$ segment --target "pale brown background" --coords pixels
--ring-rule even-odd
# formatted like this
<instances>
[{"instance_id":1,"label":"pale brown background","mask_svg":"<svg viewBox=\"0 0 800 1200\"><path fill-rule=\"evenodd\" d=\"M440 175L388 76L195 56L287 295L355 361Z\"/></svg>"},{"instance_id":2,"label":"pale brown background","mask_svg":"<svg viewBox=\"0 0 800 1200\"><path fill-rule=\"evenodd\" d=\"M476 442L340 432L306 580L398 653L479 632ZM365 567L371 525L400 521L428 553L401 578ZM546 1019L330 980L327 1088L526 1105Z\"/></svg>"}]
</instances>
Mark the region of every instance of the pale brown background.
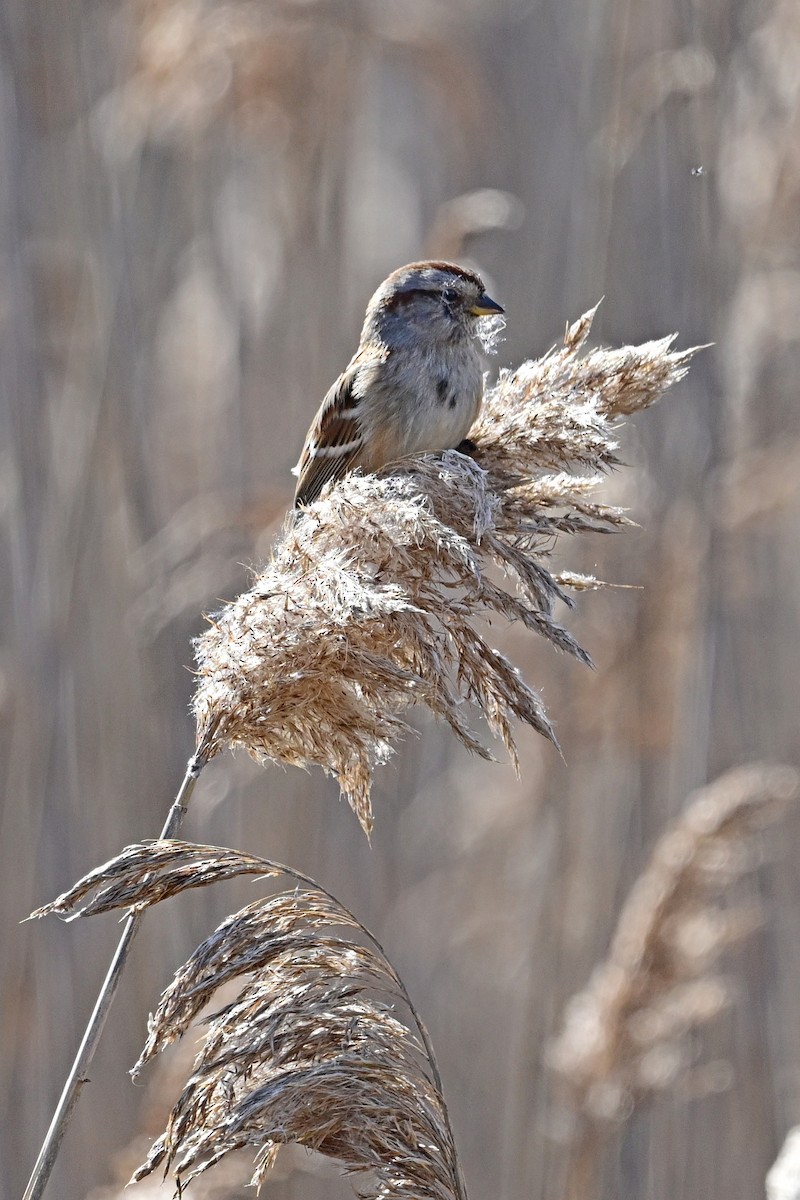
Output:
<instances>
[{"instance_id":1,"label":"pale brown background","mask_svg":"<svg viewBox=\"0 0 800 1200\"><path fill-rule=\"evenodd\" d=\"M131 841L156 834L192 746L190 644L208 610L243 587L291 496L291 467L313 409L354 348L366 298L391 267L428 252L472 258L510 314L498 366L545 351L571 320L604 295L594 334L614 345L680 331L680 346L713 341L682 386L623 434L628 468L609 479L607 494L630 506L642 529L564 549L565 562L641 588L581 598L575 626L599 665L594 675L515 629L494 634L544 692L567 760L523 730L523 776L474 761L428 720L379 778L371 848L330 780L222 757L204 775L184 832L282 859L319 878L378 932L429 1025L438 1053L472 1198L555 1198L564 1120L551 1098L541 1056L564 1000L603 955L618 906L658 833L692 787L751 757L800 760L798 333L800 329L800 7L795 0L474 0L268 0L207 6L187 0L4 0L0 20L0 760L3 782L0 888L0 1198L20 1195L118 932L114 921L18 926L26 913ZM692 1102L671 1094L633 1122L609 1160L604 1197L750 1200L788 1126L800 1119L800 911L795 822L786 826L782 853L748 885L766 898L768 925L732 962L742 1000L698 1042L699 1061L729 1061L729 1089ZM254 894L251 886L196 894L147 918L48 1195L75 1200L114 1178L115 1158L156 1103L126 1077L143 1039L146 1016L173 969L224 914ZM504 190L500 225L460 243L448 201L485 187ZM348 1184L289 1169L266 1192L283 1200L350 1195Z\"/></svg>"}]
</instances>

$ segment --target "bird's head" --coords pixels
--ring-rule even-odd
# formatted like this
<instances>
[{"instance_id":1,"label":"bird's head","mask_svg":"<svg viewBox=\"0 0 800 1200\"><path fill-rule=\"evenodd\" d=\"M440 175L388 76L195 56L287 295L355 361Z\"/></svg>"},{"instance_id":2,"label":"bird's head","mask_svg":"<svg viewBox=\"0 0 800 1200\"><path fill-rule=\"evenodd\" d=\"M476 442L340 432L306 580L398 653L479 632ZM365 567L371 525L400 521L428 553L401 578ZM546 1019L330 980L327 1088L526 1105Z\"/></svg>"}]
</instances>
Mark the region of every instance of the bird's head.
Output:
<instances>
[{"instance_id":1,"label":"bird's head","mask_svg":"<svg viewBox=\"0 0 800 1200\"><path fill-rule=\"evenodd\" d=\"M479 333L480 318L500 316L505 310L487 294L482 280L475 272L448 262L427 261L409 264L396 270L381 284L368 305L361 342L376 337L390 345L397 344L405 334L432 340L446 339Z\"/></svg>"}]
</instances>

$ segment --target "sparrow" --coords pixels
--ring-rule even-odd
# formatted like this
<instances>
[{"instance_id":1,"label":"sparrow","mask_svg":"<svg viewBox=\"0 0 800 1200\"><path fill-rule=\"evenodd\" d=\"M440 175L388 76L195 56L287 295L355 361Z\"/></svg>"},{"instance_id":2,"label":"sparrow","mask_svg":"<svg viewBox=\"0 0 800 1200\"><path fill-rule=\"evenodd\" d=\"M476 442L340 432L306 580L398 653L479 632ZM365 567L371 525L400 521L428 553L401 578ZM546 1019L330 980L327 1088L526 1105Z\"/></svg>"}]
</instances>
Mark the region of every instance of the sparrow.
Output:
<instances>
[{"instance_id":1,"label":"sparrow","mask_svg":"<svg viewBox=\"0 0 800 1200\"><path fill-rule=\"evenodd\" d=\"M298 476L294 507L303 507L317 499L324 485L358 468L369 473L408 455L460 447L479 412L483 396L483 375L478 334L482 317L504 314L502 306L488 296L481 279L476 273L449 262L429 261L409 264L394 271L379 287L368 304L358 349L347 367L327 393L309 429L299 462L292 472Z\"/></svg>"}]
</instances>

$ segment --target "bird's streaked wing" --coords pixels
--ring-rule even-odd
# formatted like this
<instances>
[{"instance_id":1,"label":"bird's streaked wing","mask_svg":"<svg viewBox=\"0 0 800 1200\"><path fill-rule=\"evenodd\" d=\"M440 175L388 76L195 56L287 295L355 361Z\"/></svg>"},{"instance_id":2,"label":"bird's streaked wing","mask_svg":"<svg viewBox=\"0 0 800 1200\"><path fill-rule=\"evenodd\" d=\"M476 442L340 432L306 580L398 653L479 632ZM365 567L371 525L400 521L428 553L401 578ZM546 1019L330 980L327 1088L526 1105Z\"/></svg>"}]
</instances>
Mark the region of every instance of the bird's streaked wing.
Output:
<instances>
[{"instance_id":1,"label":"bird's streaked wing","mask_svg":"<svg viewBox=\"0 0 800 1200\"><path fill-rule=\"evenodd\" d=\"M328 481L341 478L352 466L363 446L363 440L358 421L359 401L352 391L360 367L352 363L333 385L325 397L309 432L298 464L295 469L298 479L295 495L295 506L310 504L318 497L323 487Z\"/></svg>"}]
</instances>

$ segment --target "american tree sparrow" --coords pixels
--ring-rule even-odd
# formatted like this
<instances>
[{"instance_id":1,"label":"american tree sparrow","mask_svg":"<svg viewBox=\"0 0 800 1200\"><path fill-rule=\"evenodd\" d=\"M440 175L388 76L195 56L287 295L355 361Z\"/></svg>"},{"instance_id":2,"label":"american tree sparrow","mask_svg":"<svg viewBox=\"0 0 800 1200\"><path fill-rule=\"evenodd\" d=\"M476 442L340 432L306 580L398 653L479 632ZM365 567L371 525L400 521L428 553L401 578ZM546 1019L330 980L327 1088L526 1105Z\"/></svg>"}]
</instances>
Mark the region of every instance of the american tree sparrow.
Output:
<instances>
[{"instance_id":1,"label":"american tree sparrow","mask_svg":"<svg viewBox=\"0 0 800 1200\"><path fill-rule=\"evenodd\" d=\"M477 341L480 318L504 313L504 309L487 295L479 275L453 264L435 261L414 263L394 271L377 290L368 305L357 353L326 395L308 433L299 462L293 471L298 477L294 506L308 505L318 497L325 483L358 468L370 472L410 454L459 447L478 414L483 394L482 364Z\"/></svg>"}]
</instances>

